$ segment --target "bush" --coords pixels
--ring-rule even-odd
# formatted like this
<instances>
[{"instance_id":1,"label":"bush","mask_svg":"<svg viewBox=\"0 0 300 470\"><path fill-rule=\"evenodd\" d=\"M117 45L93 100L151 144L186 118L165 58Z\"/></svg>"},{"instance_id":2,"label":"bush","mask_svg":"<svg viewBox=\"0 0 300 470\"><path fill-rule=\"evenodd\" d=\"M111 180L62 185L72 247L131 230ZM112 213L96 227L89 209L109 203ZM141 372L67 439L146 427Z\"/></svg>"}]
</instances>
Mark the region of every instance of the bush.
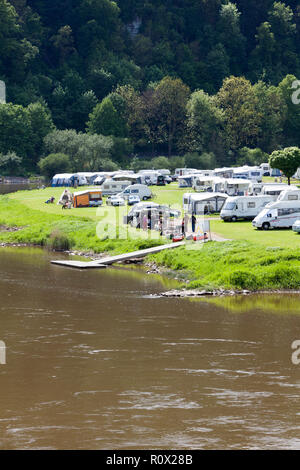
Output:
<instances>
[{"instance_id":1,"label":"bush","mask_svg":"<svg viewBox=\"0 0 300 470\"><path fill-rule=\"evenodd\" d=\"M58 173L65 173L71 170L71 166L69 156L63 153L53 153L44 158L43 158L38 162L38 166L40 170L43 175L50 179L54 175Z\"/></svg>"},{"instance_id":2,"label":"bush","mask_svg":"<svg viewBox=\"0 0 300 470\"><path fill-rule=\"evenodd\" d=\"M68 250L72 247L72 242L68 236L64 233L56 229L50 235L48 240L47 241L47 247L50 249L57 251L63 251Z\"/></svg>"}]
</instances>

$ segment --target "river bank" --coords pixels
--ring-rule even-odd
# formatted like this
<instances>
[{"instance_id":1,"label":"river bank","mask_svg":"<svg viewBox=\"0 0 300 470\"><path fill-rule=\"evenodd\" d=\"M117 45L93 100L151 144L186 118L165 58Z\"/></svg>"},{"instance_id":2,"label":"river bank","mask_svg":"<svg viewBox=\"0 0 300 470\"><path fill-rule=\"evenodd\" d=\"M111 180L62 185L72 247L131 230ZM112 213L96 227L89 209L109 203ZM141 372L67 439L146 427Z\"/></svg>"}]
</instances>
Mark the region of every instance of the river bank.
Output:
<instances>
[{"instance_id":1,"label":"river bank","mask_svg":"<svg viewBox=\"0 0 300 470\"><path fill-rule=\"evenodd\" d=\"M234 224L235 229L244 229L245 239L235 238L232 231L230 241L189 244L185 247L169 250L148 257L145 262L146 271L162 273L179 281L181 290L214 293L251 291L298 290L300 285L300 247L297 234L287 232L267 233L269 245L261 245L259 237L257 242L253 241L253 234L261 237L264 233L252 230L251 237L246 236L249 224ZM79 210L58 212L56 207L49 208L43 202L37 203L37 196L41 200L45 194L41 191L20 192L26 202L21 202L20 195L0 196L0 246L40 246L94 259L98 259L107 254L119 254L159 245L167 241L162 238L153 238L146 232L136 230L126 233L126 237L122 239L124 227L119 227L115 237L109 237L110 230L117 231L110 220L104 220L96 212ZM221 226L218 220L210 223L216 227ZM103 236L99 236L99 224ZM290 249L289 239L294 241ZM158 196L163 199L163 191ZM30 208L31 201L34 208Z\"/></svg>"}]
</instances>

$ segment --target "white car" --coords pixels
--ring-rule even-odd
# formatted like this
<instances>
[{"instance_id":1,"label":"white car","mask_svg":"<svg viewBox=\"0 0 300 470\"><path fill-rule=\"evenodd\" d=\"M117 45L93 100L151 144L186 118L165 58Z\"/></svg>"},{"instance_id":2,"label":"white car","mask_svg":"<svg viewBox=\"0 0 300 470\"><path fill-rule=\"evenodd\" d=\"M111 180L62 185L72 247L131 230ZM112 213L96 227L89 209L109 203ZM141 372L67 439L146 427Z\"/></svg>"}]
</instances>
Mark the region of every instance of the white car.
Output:
<instances>
[{"instance_id":1,"label":"white car","mask_svg":"<svg viewBox=\"0 0 300 470\"><path fill-rule=\"evenodd\" d=\"M107 205L116 206L121 206L125 205L125 201L124 198L117 195L115 195L107 198L106 203Z\"/></svg>"},{"instance_id":2,"label":"white car","mask_svg":"<svg viewBox=\"0 0 300 470\"><path fill-rule=\"evenodd\" d=\"M130 195L128 198L128 205L132 205L136 204L140 202L140 197L137 195Z\"/></svg>"},{"instance_id":3,"label":"white car","mask_svg":"<svg viewBox=\"0 0 300 470\"><path fill-rule=\"evenodd\" d=\"M300 231L300 219L297 219L292 226L292 230L299 233Z\"/></svg>"}]
</instances>

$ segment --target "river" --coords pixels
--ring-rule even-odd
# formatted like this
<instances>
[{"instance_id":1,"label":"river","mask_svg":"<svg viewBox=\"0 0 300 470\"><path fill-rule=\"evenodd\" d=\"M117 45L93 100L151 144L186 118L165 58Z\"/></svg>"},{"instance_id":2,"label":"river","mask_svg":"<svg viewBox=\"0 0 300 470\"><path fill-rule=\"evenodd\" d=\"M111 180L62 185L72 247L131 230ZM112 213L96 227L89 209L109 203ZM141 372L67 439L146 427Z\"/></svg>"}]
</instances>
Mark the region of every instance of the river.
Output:
<instances>
[{"instance_id":1,"label":"river","mask_svg":"<svg viewBox=\"0 0 300 470\"><path fill-rule=\"evenodd\" d=\"M1 278L0 283L0 339L6 343L6 364L0 365L0 449L293 449L300 449L300 367L291 362L291 342L300 338L300 296L255 296L204 300L172 299L160 297L159 293L172 287L174 282L161 279L156 275L146 275L142 270L123 267L83 271L73 270L50 264L50 259L59 257L40 249L20 248L1 248L0 253Z\"/></svg>"}]
</instances>

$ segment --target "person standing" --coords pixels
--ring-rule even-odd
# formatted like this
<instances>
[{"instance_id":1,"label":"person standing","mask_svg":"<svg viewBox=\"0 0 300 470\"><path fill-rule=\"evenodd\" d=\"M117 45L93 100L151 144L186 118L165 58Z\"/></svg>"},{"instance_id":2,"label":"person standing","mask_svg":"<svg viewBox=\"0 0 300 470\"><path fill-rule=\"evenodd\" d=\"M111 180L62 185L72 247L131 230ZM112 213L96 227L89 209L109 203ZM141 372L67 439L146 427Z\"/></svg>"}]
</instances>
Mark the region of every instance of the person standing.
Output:
<instances>
[{"instance_id":1,"label":"person standing","mask_svg":"<svg viewBox=\"0 0 300 470\"><path fill-rule=\"evenodd\" d=\"M192 230L193 234L195 232L196 224L196 216L194 212L193 211L191 219L192 226Z\"/></svg>"}]
</instances>

